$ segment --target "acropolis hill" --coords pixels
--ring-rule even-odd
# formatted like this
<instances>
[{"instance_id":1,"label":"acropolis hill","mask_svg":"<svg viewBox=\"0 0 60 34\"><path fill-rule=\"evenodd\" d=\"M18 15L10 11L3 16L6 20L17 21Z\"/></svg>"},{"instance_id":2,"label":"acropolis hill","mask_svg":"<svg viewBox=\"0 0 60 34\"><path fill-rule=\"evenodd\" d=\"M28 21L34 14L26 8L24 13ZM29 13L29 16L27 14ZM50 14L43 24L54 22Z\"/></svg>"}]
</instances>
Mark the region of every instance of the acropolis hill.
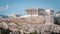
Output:
<instances>
[{"instance_id":1,"label":"acropolis hill","mask_svg":"<svg viewBox=\"0 0 60 34\"><path fill-rule=\"evenodd\" d=\"M26 14L27 15L21 16L22 15L17 15L13 14L9 15L9 18L1 18L0 21L0 27L7 29L10 28L8 29L12 30L11 34L12 33L16 31L20 31L21 33L22 34L24 34L22 32L26 32L24 33L29 34L30 32L34 32L35 30L39 33L36 34L39 34L41 32L43 34L50 34L51 32L55 32L59 33L60 31L60 26L55 24L54 23L54 10L52 9L47 10L39 8L27 8L26 10L25 8Z\"/></svg>"}]
</instances>

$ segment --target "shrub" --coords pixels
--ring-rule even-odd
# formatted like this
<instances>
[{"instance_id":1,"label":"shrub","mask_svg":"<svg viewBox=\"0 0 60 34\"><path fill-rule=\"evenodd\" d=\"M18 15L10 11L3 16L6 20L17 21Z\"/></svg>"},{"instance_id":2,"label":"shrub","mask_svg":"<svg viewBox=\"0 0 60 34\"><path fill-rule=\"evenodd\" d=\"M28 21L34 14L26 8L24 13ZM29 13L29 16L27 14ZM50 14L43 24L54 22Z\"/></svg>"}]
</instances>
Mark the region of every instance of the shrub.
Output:
<instances>
[{"instance_id":1,"label":"shrub","mask_svg":"<svg viewBox=\"0 0 60 34\"><path fill-rule=\"evenodd\" d=\"M9 34L11 32L9 31L11 30L7 29L0 28L1 32L1 34Z\"/></svg>"},{"instance_id":2,"label":"shrub","mask_svg":"<svg viewBox=\"0 0 60 34\"><path fill-rule=\"evenodd\" d=\"M37 34L37 33L36 29L35 31L30 33L31 34Z\"/></svg>"}]
</instances>

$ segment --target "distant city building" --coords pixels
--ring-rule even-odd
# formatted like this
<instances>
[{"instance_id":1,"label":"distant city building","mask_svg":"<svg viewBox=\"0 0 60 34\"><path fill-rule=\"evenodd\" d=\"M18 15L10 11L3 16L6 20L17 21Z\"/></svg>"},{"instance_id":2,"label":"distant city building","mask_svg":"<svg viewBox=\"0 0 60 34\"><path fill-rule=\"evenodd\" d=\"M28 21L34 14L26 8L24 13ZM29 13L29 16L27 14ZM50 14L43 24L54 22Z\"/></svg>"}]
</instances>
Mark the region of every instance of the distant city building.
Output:
<instances>
[{"instance_id":1,"label":"distant city building","mask_svg":"<svg viewBox=\"0 0 60 34\"><path fill-rule=\"evenodd\" d=\"M56 16L60 16L60 12L59 10L56 14Z\"/></svg>"},{"instance_id":2,"label":"distant city building","mask_svg":"<svg viewBox=\"0 0 60 34\"><path fill-rule=\"evenodd\" d=\"M11 14L8 16L15 18L20 18L21 15L19 14Z\"/></svg>"},{"instance_id":3,"label":"distant city building","mask_svg":"<svg viewBox=\"0 0 60 34\"><path fill-rule=\"evenodd\" d=\"M56 12L54 19L54 23L57 24L59 24L60 26L60 11Z\"/></svg>"}]
</instances>

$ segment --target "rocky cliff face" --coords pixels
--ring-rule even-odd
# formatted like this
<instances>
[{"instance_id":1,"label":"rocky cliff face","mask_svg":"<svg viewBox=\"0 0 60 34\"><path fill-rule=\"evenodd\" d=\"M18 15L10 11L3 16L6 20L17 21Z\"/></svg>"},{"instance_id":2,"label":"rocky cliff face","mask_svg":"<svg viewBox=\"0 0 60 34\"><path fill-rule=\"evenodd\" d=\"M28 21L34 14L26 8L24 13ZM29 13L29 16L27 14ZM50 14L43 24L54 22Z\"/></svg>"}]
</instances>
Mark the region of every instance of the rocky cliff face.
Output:
<instances>
[{"instance_id":1,"label":"rocky cliff face","mask_svg":"<svg viewBox=\"0 0 60 34\"><path fill-rule=\"evenodd\" d=\"M18 30L23 30L24 32L34 32L36 30L39 33L41 32L42 34L46 33L46 34L51 32L59 32L60 31L60 26L53 23L52 23L53 21L51 20L51 17L42 17L41 15L40 17L31 17L31 18L17 18L16 20L15 18L5 18L5 19L2 19L0 20L0 25L1 27L6 26L7 28L9 28L9 29L18 29ZM1 23L3 24L1 25ZM4 22L4 23L1 22ZM5 23L5 25L4 24ZM7 26L6 25L7 25ZM8 26L8 27L7 27Z\"/></svg>"}]
</instances>

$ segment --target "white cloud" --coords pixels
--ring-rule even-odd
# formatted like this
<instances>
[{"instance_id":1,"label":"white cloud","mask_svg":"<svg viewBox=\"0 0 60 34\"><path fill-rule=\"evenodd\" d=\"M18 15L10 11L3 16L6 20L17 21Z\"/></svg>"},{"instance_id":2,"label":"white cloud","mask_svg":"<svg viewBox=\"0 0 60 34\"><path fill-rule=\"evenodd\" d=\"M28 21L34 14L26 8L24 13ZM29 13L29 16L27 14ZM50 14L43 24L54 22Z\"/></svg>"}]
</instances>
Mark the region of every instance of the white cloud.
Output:
<instances>
[{"instance_id":1,"label":"white cloud","mask_svg":"<svg viewBox=\"0 0 60 34\"><path fill-rule=\"evenodd\" d=\"M5 10L9 10L7 9L9 8L7 4L5 7L0 7L0 11Z\"/></svg>"}]
</instances>

